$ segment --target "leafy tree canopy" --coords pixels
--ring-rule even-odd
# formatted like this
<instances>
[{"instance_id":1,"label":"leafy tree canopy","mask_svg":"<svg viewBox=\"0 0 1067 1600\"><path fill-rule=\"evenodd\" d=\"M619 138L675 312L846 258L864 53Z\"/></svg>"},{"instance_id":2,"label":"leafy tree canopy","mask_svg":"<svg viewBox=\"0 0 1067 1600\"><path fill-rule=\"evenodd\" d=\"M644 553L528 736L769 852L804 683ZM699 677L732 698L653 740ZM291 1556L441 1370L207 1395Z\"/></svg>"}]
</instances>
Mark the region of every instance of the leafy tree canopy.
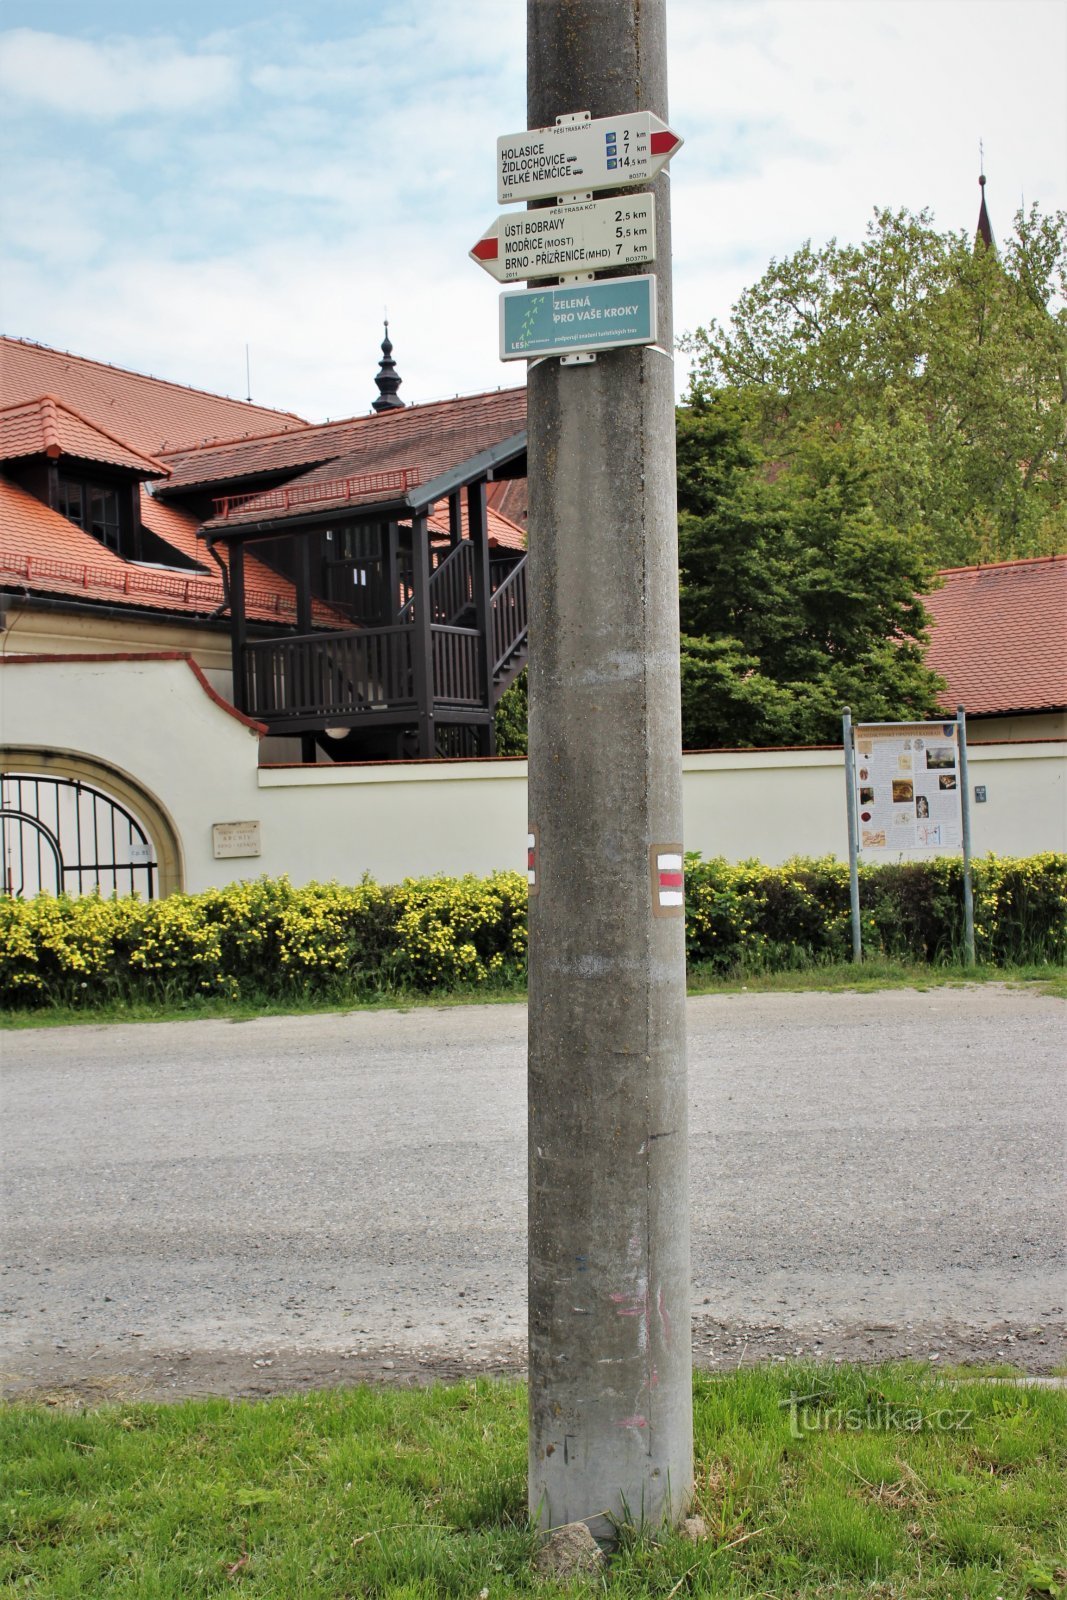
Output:
<instances>
[{"instance_id":1,"label":"leafy tree canopy","mask_svg":"<svg viewBox=\"0 0 1067 1600\"><path fill-rule=\"evenodd\" d=\"M523 755L527 754L528 716L527 672L525 668L513 684L506 690L497 705L494 715L497 753L502 756L511 755Z\"/></svg>"},{"instance_id":2,"label":"leafy tree canopy","mask_svg":"<svg viewBox=\"0 0 1067 1600\"><path fill-rule=\"evenodd\" d=\"M928 618L918 597L935 579L919 538L887 527L872 502L872 466L855 438L815 423L794 432L794 459L788 470L772 470L756 444L760 398L754 391L712 390L678 413L678 473L681 591L683 740L687 747L813 743L839 740L841 707L849 703L859 718L892 720L934 712L942 682L922 664Z\"/></svg>"},{"instance_id":3,"label":"leafy tree canopy","mask_svg":"<svg viewBox=\"0 0 1067 1600\"><path fill-rule=\"evenodd\" d=\"M1044 217L1035 206L1016 214L1011 234L998 253L957 234L936 232L929 213L876 211L862 245L805 246L783 261L773 261L764 276L740 297L727 328L711 322L682 341L695 358L689 400L694 404L734 389L750 399L749 421L764 457L778 468L802 464L814 431L832 431L863 463L872 512L886 526L917 539L936 566L1049 553L1067 545L1067 214Z\"/></svg>"}]
</instances>

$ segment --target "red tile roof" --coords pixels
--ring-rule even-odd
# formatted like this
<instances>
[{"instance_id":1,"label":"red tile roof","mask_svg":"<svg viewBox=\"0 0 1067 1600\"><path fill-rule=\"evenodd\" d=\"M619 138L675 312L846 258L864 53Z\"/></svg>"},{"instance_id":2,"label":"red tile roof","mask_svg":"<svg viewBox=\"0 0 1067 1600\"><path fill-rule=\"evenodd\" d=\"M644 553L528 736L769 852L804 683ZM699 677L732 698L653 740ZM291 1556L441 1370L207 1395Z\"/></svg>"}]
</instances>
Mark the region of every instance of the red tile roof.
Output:
<instances>
[{"instance_id":1,"label":"red tile roof","mask_svg":"<svg viewBox=\"0 0 1067 1600\"><path fill-rule=\"evenodd\" d=\"M421 471L421 482L526 428L526 390L519 388L468 396L310 427L295 435L274 433L254 440L239 440L192 451L162 453L172 471L167 490L241 481L263 475L303 472L305 481L325 481L405 469Z\"/></svg>"},{"instance_id":2,"label":"red tile roof","mask_svg":"<svg viewBox=\"0 0 1067 1600\"><path fill-rule=\"evenodd\" d=\"M198 562L213 580L218 570L213 557L208 552L205 540L199 536L199 521L193 514L178 506L167 504L142 489L141 512L143 524L189 559ZM258 612L249 611L249 617L256 615L262 617L295 616L294 590L291 583L248 550L245 559L246 589L257 595ZM343 617L317 602L312 612L315 620L339 627L346 626ZM219 557L228 570L228 553L224 547L216 547Z\"/></svg>"},{"instance_id":3,"label":"red tile roof","mask_svg":"<svg viewBox=\"0 0 1067 1600\"><path fill-rule=\"evenodd\" d=\"M387 499L399 501L422 482L419 471L403 469L398 471L359 474L311 481L307 474L282 484L214 498L216 516L210 520L226 527L240 517L253 521L280 520L310 511L328 513L366 499L378 504Z\"/></svg>"},{"instance_id":4,"label":"red tile roof","mask_svg":"<svg viewBox=\"0 0 1067 1600\"><path fill-rule=\"evenodd\" d=\"M199 521L196 517L184 509L164 503L150 493L143 486L140 498L142 524L183 554L211 571L213 564L202 539L198 538Z\"/></svg>"},{"instance_id":5,"label":"red tile roof","mask_svg":"<svg viewBox=\"0 0 1067 1600\"><path fill-rule=\"evenodd\" d=\"M142 476L165 477L170 470L150 456L143 455L93 424L53 396L45 395L26 402L17 402L0 410L0 461L43 454L54 460L66 455L133 470Z\"/></svg>"},{"instance_id":6,"label":"red tile roof","mask_svg":"<svg viewBox=\"0 0 1067 1600\"><path fill-rule=\"evenodd\" d=\"M141 453L155 456L166 447L192 446L210 440L307 429L308 423L293 414L205 392L24 341L0 336L0 392L6 405L28 401L44 394L58 394L88 422Z\"/></svg>"},{"instance_id":7,"label":"red tile roof","mask_svg":"<svg viewBox=\"0 0 1067 1600\"><path fill-rule=\"evenodd\" d=\"M946 709L962 705L971 716L1067 708L1067 555L946 570L941 575L945 585L923 600L934 621L927 663L947 680Z\"/></svg>"},{"instance_id":8,"label":"red tile roof","mask_svg":"<svg viewBox=\"0 0 1067 1600\"><path fill-rule=\"evenodd\" d=\"M0 460L44 453L54 458L65 453L159 477L171 473L182 485L223 484L237 478L315 468L287 492L323 500L332 495L331 478L356 476L373 502L384 473L411 487L522 431L525 424L525 390L500 391L313 427L297 417L198 391L26 342L0 337L0 392L7 403L0 413ZM223 604L223 585L199 531L198 519L175 503L141 489L142 523L201 569L190 573L123 559L17 486L0 478L0 586L179 613L208 615ZM249 551L245 562L249 620L296 620L293 585ZM524 549L523 531L493 507L489 510L490 544L507 549ZM347 625L340 613L316 601L312 611L316 623L332 628Z\"/></svg>"},{"instance_id":9,"label":"red tile roof","mask_svg":"<svg viewBox=\"0 0 1067 1600\"><path fill-rule=\"evenodd\" d=\"M487 496L489 505L506 517L517 527L525 527L528 515L528 485L526 477L514 479L502 479L494 481L487 486Z\"/></svg>"},{"instance_id":10,"label":"red tile roof","mask_svg":"<svg viewBox=\"0 0 1067 1600\"><path fill-rule=\"evenodd\" d=\"M21 488L0 477L0 563L5 571L13 570L10 561L25 557L80 562L91 561L106 569L124 570L127 564L101 543Z\"/></svg>"},{"instance_id":11,"label":"red tile roof","mask_svg":"<svg viewBox=\"0 0 1067 1600\"><path fill-rule=\"evenodd\" d=\"M209 573L185 572L124 561L96 539L9 481L0 477L0 588L23 588L73 599L207 617L223 604L222 579ZM246 563L249 620L293 622L296 615L293 585L254 558ZM197 547L194 519L186 518L188 528L182 533L176 523L185 514L152 506L149 523L160 535L195 559L206 560L202 543ZM316 606L314 619L328 626L343 626L342 619L324 606Z\"/></svg>"},{"instance_id":12,"label":"red tile roof","mask_svg":"<svg viewBox=\"0 0 1067 1600\"><path fill-rule=\"evenodd\" d=\"M487 522L490 548L501 548L523 553L526 549L526 532L487 504ZM428 528L431 534L450 536L450 526L448 500L441 500L434 505L428 517ZM468 537L468 516L465 496L461 505L462 538Z\"/></svg>"}]
</instances>

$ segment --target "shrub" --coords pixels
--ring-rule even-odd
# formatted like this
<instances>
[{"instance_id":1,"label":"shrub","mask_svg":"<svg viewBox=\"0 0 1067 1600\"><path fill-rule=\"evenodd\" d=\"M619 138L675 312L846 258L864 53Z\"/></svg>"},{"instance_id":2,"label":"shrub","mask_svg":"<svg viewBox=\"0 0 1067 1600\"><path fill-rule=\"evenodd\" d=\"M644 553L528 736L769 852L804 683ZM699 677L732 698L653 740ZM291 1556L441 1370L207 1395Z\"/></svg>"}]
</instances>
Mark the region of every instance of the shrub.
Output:
<instances>
[{"instance_id":1,"label":"shrub","mask_svg":"<svg viewBox=\"0 0 1067 1600\"><path fill-rule=\"evenodd\" d=\"M381 993L522 986L526 978L526 878L511 872L487 877L409 879L397 886L313 884L297 889L286 878L249 881L195 895L177 894L161 901L40 896L30 900L0 899L0 1004L10 1007L184 1000L213 993L234 999L359 998ZM686 943L689 962L719 972L784 969L847 958L851 948L848 869L836 859L794 860L778 867L688 856L686 886ZM1067 961L1067 856L1048 853L1025 859L979 858L973 872L977 956L989 965ZM931 961L958 959L963 947L963 875L958 859L861 867L860 886L865 951L871 955Z\"/></svg>"},{"instance_id":2,"label":"shrub","mask_svg":"<svg viewBox=\"0 0 1067 1600\"><path fill-rule=\"evenodd\" d=\"M848 957L852 947L848 866L834 858L793 860L777 867L688 857L686 878L687 950L690 961L721 971L750 968L777 969ZM867 954L914 961L950 961L962 958L965 936L963 867L960 858L945 858L859 867L859 889L864 950ZM985 964L1062 963L1067 959L1067 856L1050 852L1024 859L982 857L972 861L976 954Z\"/></svg>"}]
</instances>

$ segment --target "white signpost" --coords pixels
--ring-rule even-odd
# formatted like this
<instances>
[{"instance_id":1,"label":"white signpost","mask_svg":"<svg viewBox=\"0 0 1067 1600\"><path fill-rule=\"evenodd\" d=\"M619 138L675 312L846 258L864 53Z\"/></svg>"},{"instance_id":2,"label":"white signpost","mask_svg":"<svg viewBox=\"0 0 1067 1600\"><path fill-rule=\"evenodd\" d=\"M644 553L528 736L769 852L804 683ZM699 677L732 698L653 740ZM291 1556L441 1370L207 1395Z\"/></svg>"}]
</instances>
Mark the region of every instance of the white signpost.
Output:
<instances>
[{"instance_id":1,"label":"white signpost","mask_svg":"<svg viewBox=\"0 0 1067 1600\"><path fill-rule=\"evenodd\" d=\"M470 256L499 282L510 283L527 279L638 265L655 260L655 207L652 193L612 198L499 215L470 252Z\"/></svg>"},{"instance_id":2,"label":"white signpost","mask_svg":"<svg viewBox=\"0 0 1067 1600\"><path fill-rule=\"evenodd\" d=\"M551 127L521 131L497 139L498 202L506 204L600 189L617 189L650 183L684 141L653 113L641 111L609 118L590 120L567 119Z\"/></svg>"}]
</instances>

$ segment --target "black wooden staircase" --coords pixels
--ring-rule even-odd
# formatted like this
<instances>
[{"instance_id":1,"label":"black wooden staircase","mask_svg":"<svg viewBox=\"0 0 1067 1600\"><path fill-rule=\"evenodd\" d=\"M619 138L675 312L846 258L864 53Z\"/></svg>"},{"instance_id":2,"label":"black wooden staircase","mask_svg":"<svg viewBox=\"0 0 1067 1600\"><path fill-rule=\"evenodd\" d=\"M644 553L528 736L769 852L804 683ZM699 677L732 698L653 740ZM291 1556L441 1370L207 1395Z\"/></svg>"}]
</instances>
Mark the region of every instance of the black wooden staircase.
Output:
<instances>
[{"instance_id":1,"label":"black wooden staircase","mask_svg":"<svg viewBox=\"0 0 1067 1600\"><path fill-rule=\"evenodd\" d=\"M411 753L413 724L429 713L438 754L473 754L473 745L492 749L491 718L499 699L525 666L528 652L526 554L490 565L489 625L485 637L477 625L476 564L472 542L464 538L441 554L428 579L429 626L421 628L416 594L412 591L391 624L246 641L243 652L243 711L266 724L270 733L312 735L336 760Z\"/></svg>"}]
</instances>

